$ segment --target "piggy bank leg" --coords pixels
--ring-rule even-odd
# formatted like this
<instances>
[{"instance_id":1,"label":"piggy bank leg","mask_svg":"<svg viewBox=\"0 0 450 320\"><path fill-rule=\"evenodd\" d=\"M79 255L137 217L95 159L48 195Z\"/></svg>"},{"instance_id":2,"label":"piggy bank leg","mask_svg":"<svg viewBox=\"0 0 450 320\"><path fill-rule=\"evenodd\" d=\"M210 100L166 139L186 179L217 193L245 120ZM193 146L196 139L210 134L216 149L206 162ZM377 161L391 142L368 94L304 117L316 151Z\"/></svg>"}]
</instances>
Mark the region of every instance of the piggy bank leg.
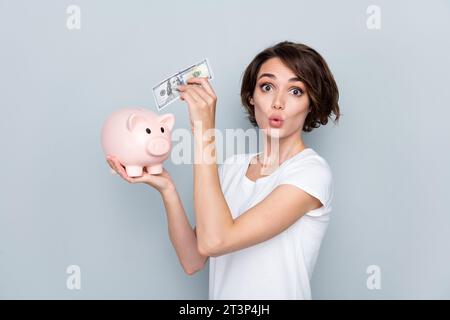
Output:
<instances>
[{"instance_id":1,"label":"piggy bank leg","mask_svg":"<svg viewBox=\"0 0 450 320\"><path fill-rule=\"evenodd\" d=\"M125 167L128 176L131 177L138 177L142 176L143 172L143 167L137 166L126 166L126 169Z\"/></svg>"},{"instance_id":2,"label":"piggy bank leg","mask_svg":"<svg viewBox=\"0 0 450 320\"><path fill-rule=\"evenodd\" d=\"M163 172L163 168L162 164L157 164L159 165L155 165L146 167L147 172L150 174L159 174Z\"/></svg>"}]
</instances>

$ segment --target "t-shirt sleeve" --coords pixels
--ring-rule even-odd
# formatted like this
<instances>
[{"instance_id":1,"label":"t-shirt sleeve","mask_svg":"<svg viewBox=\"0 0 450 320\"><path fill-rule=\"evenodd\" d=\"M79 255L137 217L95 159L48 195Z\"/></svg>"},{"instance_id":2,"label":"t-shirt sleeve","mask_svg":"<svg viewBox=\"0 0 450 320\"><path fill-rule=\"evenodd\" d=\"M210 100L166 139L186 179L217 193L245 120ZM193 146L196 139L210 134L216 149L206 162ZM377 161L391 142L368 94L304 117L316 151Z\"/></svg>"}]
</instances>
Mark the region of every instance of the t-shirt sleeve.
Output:
<instances>
[{"instance_id":1,"label":"t-shirt sleeve","mask_svg":"<svg viewBox=\"0 0 450 320\"><path fill-rule=\"evenodd\" d=\"M324 208L320 208L310 211L309 215L316 216L331 211L331 203L333 196L333 179L331 170L327 163L318 159L312 159L307 161L303 161L299 163L292 163L284 170L280 177L278 185L287 184L293 185L299 188L318 199L322 203Z\"/></svg>"}]
</instances>

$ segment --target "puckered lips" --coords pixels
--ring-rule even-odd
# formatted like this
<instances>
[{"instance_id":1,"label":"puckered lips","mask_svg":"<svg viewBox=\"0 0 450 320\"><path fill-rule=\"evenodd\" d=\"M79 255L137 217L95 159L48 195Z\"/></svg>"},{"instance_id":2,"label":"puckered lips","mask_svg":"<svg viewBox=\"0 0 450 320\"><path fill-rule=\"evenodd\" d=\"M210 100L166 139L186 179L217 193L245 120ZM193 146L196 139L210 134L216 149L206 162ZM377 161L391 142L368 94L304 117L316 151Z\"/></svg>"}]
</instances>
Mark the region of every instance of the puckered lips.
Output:
<instances>
[{"instance_id":1,"label":"puckered lips","mask_svg":"<svg viewBox=\"0 0 450 320\"><path fill-rule=\"evenodd\" d=\"M278 115L271 115L269 118L269 125L274 128L281 128L284 122L284 120L282 116Z\"/></svg>"}]
</instances>

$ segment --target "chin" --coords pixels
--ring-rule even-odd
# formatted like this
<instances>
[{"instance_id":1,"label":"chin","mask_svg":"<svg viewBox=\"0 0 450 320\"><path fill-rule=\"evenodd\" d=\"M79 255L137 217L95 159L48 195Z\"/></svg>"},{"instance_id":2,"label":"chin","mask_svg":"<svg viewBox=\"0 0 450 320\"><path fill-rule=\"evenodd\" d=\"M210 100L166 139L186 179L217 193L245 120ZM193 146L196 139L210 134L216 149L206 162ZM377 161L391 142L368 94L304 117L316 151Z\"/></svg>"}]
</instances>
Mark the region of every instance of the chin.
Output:
<instances>
[{"instance_id":1,"label":"chin","mask_svg":"<svg viewBox=\"0 0 450 320\"><path fill-rule=\"evenodd\" d=\"M272 127L268 125L263 128L261 128L263 134L268 137L277 138L282 138L283 136L284 131L283 128L272 128Z\"/></svg>"}]
</instances>

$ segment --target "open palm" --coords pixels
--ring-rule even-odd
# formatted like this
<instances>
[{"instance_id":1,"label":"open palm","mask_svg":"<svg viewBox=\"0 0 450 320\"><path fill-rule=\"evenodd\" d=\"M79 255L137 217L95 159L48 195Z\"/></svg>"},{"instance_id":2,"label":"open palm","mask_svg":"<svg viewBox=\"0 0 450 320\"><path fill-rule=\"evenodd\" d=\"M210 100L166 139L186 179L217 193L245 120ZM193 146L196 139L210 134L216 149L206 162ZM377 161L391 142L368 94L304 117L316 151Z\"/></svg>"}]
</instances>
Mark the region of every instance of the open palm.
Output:
<instances>
[{"instance_id":1,"label":"open palm","mask_svg":"<svg viewBox=\"0 0 450 320\"><path fill-rule=\"evenodd\" d=\"M116 157L108 155L106 159L112 170L110 172L119 174L122 178L130 183L145 183L155 188L160 192L162 192L174 187L173 181L168 172L163 167L163 172L159 174L151 174L147 173L144 168L143 176L137 177L132 177L128 176L123 165L118 161Z\"/></svg>"}]
</instances>

